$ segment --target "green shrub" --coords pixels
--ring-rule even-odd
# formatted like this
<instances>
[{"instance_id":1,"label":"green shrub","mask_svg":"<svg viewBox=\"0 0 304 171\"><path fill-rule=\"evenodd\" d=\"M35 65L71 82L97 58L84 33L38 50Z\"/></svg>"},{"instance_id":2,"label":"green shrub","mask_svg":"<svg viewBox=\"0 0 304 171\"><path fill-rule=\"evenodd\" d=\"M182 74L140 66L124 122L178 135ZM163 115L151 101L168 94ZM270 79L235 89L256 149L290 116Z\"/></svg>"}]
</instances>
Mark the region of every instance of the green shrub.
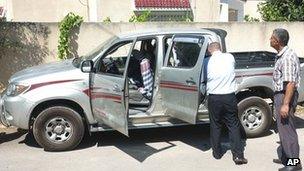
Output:
<instances>
[{"instance_id":1,"label":"green shrub","mask_svg":"<svg viewBox=\"0 0 304 171\"><path fill-rule=\"evenodd\" d=\"M69 13L68 13L60 23L59 26L60 34L59 38L58 53L58 58L61 59L67 59L70 53L69 47L70 43L70 38L71 30L76 27L80 27L81 23L83 22L83 18L82 17L71 12Z\"/></svg>"}]
</instances>

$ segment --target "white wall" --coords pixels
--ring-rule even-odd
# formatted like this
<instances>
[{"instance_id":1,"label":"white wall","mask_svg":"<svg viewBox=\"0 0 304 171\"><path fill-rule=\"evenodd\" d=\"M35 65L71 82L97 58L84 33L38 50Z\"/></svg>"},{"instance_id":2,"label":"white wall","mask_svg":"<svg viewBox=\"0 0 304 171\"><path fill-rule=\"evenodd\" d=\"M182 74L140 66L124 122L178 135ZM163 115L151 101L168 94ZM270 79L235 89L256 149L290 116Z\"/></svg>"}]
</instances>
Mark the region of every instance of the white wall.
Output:
<instances>
[{"instance_id":1,"label":"white wall","mask_svg":"<svg viewBox=\"0 0 304 171\"><path fill-rule=\"evenodd\" d=\"M98 21L102 21L108 17L110 18L112 22L128 22L132 15L133 15L133 11L135 10L134 0L98 0Z\"/></svg>"},{"instance_id":2,"label":"white wall","mask_svg":"<svg viewBox=\"0 0 304 171\"><path fill-rule=\"evenodd\" d=\"M12 7L12 21L21 22L57 22L62 20L69 12L73 12L83 17L85 21L89 21L88 20L87 0L9 0L7 1L11 1Z\"/></svg>"},{"instance_id":3,"label":"white wall","mask_svg":"<svg viewBox=\"0 0 304 171\"><path fill-rule=\"evenodd\" d=\"M228 16L229 12L229 8L228 4L224 3L221 3L220 6L220 20L218 21L223 22L227 22L229 18L229 14Z\"/></svg>"},{"instance_id":4,"label":"white wall","mask_svg":"<svg viewBox=\"0 0 304 171\"><path fill-rule=\"evenodd\" d=\"M261 20L261 16L259 12L257 11L258 9L258 4L262 2L266 2L263 0L247 0L244 6L244 15L249 15L250 17L257 18Z\"/></svg>"},{"instance_id":5,"label":"white wall","mask_svg":"<svg viewBox=\"0 0 304 171\"><path fill-rule=\"evenodd\" d=\"M59 22L69 12L73 12L83 17L84 21L95 22L101 22L109 16L112 22L128 22L129 18L132 16L135 9L134 0L0 0L0 3L5 3L7 7L7 18L9 21L26 22ZM238 21L243 21L244 15L244 11L252 16L256 16L255 10L256 4L260 1L256 0L247 0L244 10L244 2L239 0L190 0L195 22L228 22L228 9L234 9L238 11ZM223 7L220 9L220 4Z\"/></svg>"},{"instance_id":6,"label":"white wall","mask_svg":"<svg viewBox=\"0 0 304 171\"><path fill-rule=\"evenodd\" d=\"M304 50L303 46L304 36L303 32L304 28L304 22L276 22L246 23L247 22L218 23L214 22L194 23L161 22L159 23L112 23L108 24L94 23L83 23L81 26L77 41L78 45L77 51L79 56L86 54L110 37L117 34L138 31L145 31L153 29L180 28L220 28L225 30L228 32L226 39L227 50L231 52L250 51L258 51L263 50L275 52L275 50L269 46L269 39L272 33L273 29L280 27L288 30L290 34L289 46L295 50L300 57L304 57ZM19 50L9 49L2 49L0 54L7 54L0 57L0 87L7 84L7 80L11 75L17 71L33 65L57 60L58 30L58 23L33 23L39 28L46 28L44 29L36 29L32 30L34 24L24 23L18 23L10 22L5 25L0 25L0 27L3 26L11 27L11 32L7 37L13 42L17 40L25 40L22 42L19 41L15 44L22 44ZM47 34L42 31L47 29ZM15 32L17 27L19 31Z\"/></svg>"},{"instance_id":7,"label":"white wall","mask_svg":"<svg viewBox=\"0 0 304 171\"><path fill-rule=\"evenodd\" d=\"M237 21L243 21L244 19L244 2L239 0L221 0L220 2L223 4L228 4L228 9L233 9L238 11L238 17ZM224 16L227 14L221 14L222 17L222 15ZM226 22L227 20L228 22L228 17L227 18ZM222 12L227 12L225 11L224 11ZM226 15L228 16L228 14Z\"/></svg>"},{"instance_id":8,"label":"white wall","mask_svg":"<svg viewBox=\"0 0 304 171\"><path fill-rule=\"evenodd\" d=\"M4 8L5 12L4 10L5 15L3 16L5 16L7 21L11 21L13 16L12 11L12 1L10 0L0 0L0 6Z\"/></svg>"},{"instance_id":9,"label":"white wall","mask_svg":"<svg viewBox=\"0 0 304 171\"><path fill-rule=\"evenodd\" d=\"M220 0L191 0L191 7L193 11L194 18L194 22L218 22L220 18Z\"/></svg>"}]
</instances>

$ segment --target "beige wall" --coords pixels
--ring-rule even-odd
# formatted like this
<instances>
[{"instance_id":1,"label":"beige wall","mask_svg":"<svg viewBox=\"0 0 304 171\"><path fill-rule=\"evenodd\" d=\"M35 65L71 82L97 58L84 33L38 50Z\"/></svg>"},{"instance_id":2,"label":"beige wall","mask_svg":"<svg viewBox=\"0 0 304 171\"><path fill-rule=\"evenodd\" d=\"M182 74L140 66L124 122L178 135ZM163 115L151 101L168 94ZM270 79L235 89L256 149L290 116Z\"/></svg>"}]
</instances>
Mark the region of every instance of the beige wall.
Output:
<instances>
[{"instance_id":1,"label":"beige wall","mask_svg":"<svg viewBox=\"0 0 304 171\"><path fill-rule=\"evenodd\" d=\"M220 0L192 0L191 2L191 6L193 11L194 17L194 21L197 22L212 22L219 21L220 17Z\"/></svg>"},{"instance_id":2,"label":"beige wall","mask_svg":"<svg viewBox=\"0 0 304 171\"><path fill-rule=\"evenodd\" d=\"M258 7L257 7L259 3L264 2L264 0L247 0L247 1L244 6L244 15L250 15L250 17L252 17L257 18L261 20L261 16L257 10L258 10Z\"/></svg>"},{"instance_id":3,"label":"beige wall","mask_svg":"<svg viewBox=\"0 0 304 171\"><path fill-rule=\"evenodd\" d=\"M1 2L8 2L9 6L8 13L9 11L9 21L22 22L58 22L62 20L65 15L69 12L73 12L83 17L84 21L97 22L101 22L109 16L112 22L127 22L133 14L135 7L134 0L1 0ZM191 5L193 12L194 17L194 21L199 22L215 22L219 21L220 17L220 0L191 0Z\"/></svg>"},{"instance_id":4,"label":"beige wall","mask_svg":"<svg viewBox=\"0 0 304 171\"><path fill-rule=\"evenodd\" d=\"M66 14L70 12L73 12L83 17L86 22L88 20L88 16L87 5L86 7L87 0L7 0L12 2L12 21L18 22L22 22L26 21L27 22L57 22L63 19Z\"/></svg>"},{"instance_id":5,"label":"beige wall","mask_svg":"<svg viewBox=\"0 0 304 171\"><path fill-rule=\"evenodd\" d=\"M220 28L226 30L228 34L226 38L227 50L230 51L255 51L260 50L275 51L269 45L269 39L272 33L272 30L278 27L285 28L289 31L290 35L290 40L289 44L298 54L300 56L304 57L304 48L302 48L303 44L304 38L302 31L304 28L304 22L299 22L289 23L285 22L275 23L276 22L269 23L265 22L257 23L242 23L238 22L218 23L173 23L167 22L169 23L122 23L100 24L92 24L86 23L81 27L78 40L79 44L78 52L80 56L81 55L87 53L91 49L95 47L101 42L107 39L112 35L115 35L119 33L133 32L136 31L154 29L159 28L163 29L170 28L205 28L203 27Z\"/></svg>"},{"instance_id":6,"label":"beige wall","mask_svg":"<svg viewBox=\"0 0 304 171\"><path fill-rule=\"evenodd\" d=\"M301 30L304 30L304 22L299 22L289 23L285 22L279 23L240 23L236 22L230 23L179 23L172 22L168 23L113 23L109 24L91 23L83 23L81 26L77 41L78 42L77 49L78 55L82 55L87 53L96 47L101 43L112 36L122 33L160 28L162 29L171 28L202 28L206 27L213 28L221 28L227 31L228 33L226 40L227 48L228 51L254 51L261 50L274 51L269 44L269 40L273 29L279 27L286 28L290 34L290 39L289 46L295 50L299 56L304 57L304 49L303 47L304 35ZM59 35L57 23L5 23L0 25L0 37L3 36L9 41L12 46L10 47L0 46L0 84L6 85L9 77L15 72L28 67L31 66L56 60L57 53L58 37Z\"/></svg>"},{"instance_id":7,"label":"beige wall","mask_svg":"<svg viewBox=\"0 0 304 171\"><path fill-rule=\"evenodd\" d=\"M99 21L102 21L108 17L110 17L111 21L114 22L128 22L130 17L133 15L133 11L135 10L134 0L99 0L98 7L99 14L100 14L98 18Z\"/></svg>"}]
</instances>

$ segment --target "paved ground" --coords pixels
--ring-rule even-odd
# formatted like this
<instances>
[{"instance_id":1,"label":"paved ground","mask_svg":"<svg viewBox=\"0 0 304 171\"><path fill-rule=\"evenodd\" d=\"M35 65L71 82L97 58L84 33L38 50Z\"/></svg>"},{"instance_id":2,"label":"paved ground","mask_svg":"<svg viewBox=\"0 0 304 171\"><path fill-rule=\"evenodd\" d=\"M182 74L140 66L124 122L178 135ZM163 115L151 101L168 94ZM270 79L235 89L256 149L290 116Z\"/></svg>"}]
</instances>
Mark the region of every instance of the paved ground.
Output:
<instances>
[{"instance_id":1,"label":"paved ground","mask_svg":"<svg viewBox=\"0 0 304 171\"><path fill-rule=\"evenodd\" d=\"M276 151L278 135L271 131L263 137L251 139L247 139L246 156L250 162L247 165L237 166L232 162L230 149L227 151L221 160L216 160L211 157L211 153L209 141L209 129L208 125L202 125L198 126L189 126L174 128L137 130L131 131L129 139L116 132L95 133L90 137L86 137L77 149L69 152L44 152L34 141L32 136L13 128L7 129L0 129L0 170L93 170L133 170L198 170L250 170L254 171L258 170L263 171L276 170L282 166L272 163L272 159L276 157ZM304 153L304 115L300 115L297 119L298 125L298 133L300 141L301 153L302 157ZM223 139L225 148L229 149L228 138L226 134Z\"/></svg>"}]
</instances>

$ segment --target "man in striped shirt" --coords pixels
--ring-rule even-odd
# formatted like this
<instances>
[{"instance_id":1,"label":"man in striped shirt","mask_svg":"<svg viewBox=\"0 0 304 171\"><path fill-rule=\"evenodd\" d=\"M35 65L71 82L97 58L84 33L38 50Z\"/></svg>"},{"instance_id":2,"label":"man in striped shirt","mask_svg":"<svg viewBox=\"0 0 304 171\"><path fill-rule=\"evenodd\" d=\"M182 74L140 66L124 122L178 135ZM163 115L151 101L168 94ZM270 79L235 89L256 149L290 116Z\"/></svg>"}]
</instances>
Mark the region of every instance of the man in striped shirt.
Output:
<instances>
[{"instance_id":1,"label":"man in striped shirt","mask_svg":"<svg viewBox=\"0 0 304 171\"><path fill-rule=\"evenodd\" d=\"M298 94L297 90L300 84L300 65L299 60L297 56L293 50L287 46L289 39L289 35L287 30L278 28L274 30L272 35L270 39L270 44L278 53L276 59L273 76L273 83L275 92L274 97L275 116L276 116L278 130L280 141L280 145L278 148L278 153L279 159L274 159L273 162L277 163L281 163L286 166L278 170L280 171L289 170L302 170L301 163L296 166L287 166L288 159L293 158L299 158L299 151L298 136L296 131L295 122L295 118L294 114L297 106Z\"/></svg>"},{"instance_id":2,"label":"man in striped shirt","mask_svg":"<svg viewBox=\"0 0 304 171\"><path fill-rule=\"evenodd\" d=\"M152 96L153 84L153 76L150 59L148 58L151 58L148 53L136 50L133 50L132 55L139 63L140 67L141 76L142 80L142 84L139 86L141 86L138 90L144 97L150 100ZM136 69L135 73L137 71ZM133 67L135 67L134 65Z\"/></svg>"},{"instance_id":3,"label":"man in striped shirt","mask_svg":"<svg viewBox=\"0 0 304 171\"><path fill-rule=\"evenodd\" d=\"M141 60L140 65L141 73L143 81L143 87L139 88L139 90L146 98L150 99L152 95L153 81L152 71L151 68L150 64L150 60L146 58L145 58Z\"/></svg>"}]
</instances>

